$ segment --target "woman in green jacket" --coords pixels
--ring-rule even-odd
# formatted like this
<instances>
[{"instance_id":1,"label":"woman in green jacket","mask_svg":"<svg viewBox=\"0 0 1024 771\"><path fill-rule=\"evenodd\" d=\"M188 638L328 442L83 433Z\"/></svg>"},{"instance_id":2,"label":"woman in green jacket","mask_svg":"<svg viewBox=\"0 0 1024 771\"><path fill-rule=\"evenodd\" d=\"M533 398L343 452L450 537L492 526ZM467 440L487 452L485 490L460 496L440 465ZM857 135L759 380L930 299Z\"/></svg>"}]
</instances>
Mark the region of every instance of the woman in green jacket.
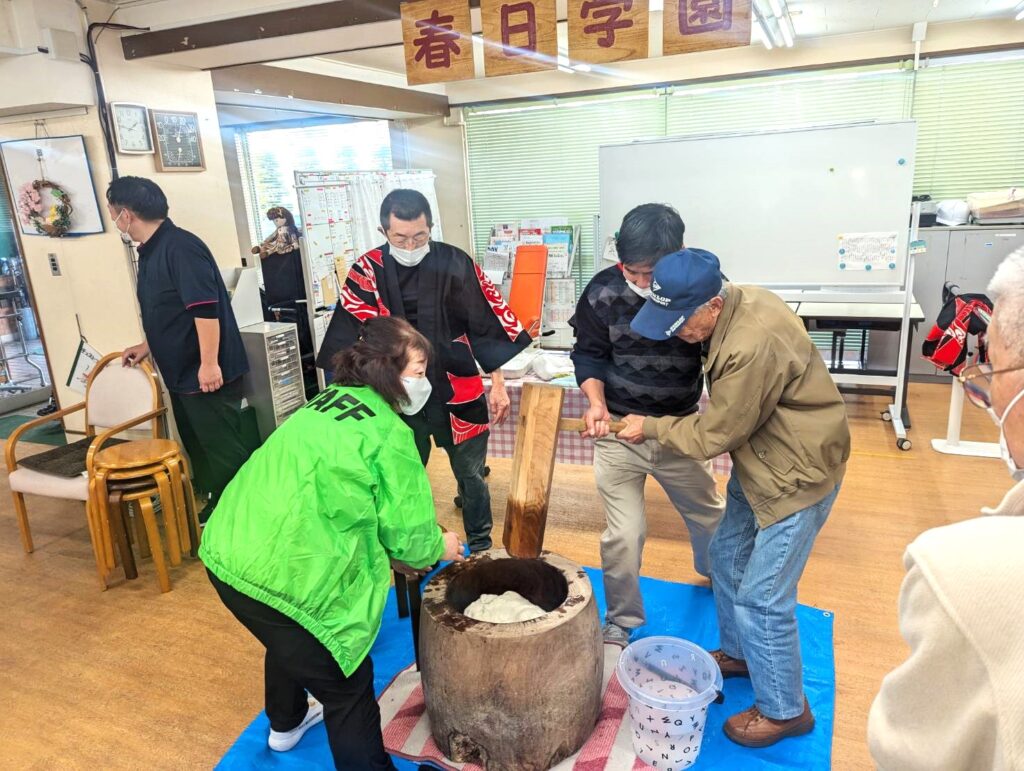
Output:
<instances>
[{"instance_id":1,"label":"woman in green jacket","mask_svg":"<svg viewBox=\"0 0 1024 771\"><path fill-rule=\"evenodd\" d=\"M224 604L265 646L265 705L271 728L268 744L275 751L291 750L310 726L324 720L336 767L350 771L395 768L384 750L369 651L378 632L390 583L390 560L421 569L440 560L462 560L462 545L454 533L443 533L436 520L430 487L410 430L397 413L416 414L431 392L426 373L430 344L403 319L379 318L366 322L359 342L336 357L335 382L291 417L251 457L227 487L204 532L199 553Z\"/></svg>"}]
</instances>

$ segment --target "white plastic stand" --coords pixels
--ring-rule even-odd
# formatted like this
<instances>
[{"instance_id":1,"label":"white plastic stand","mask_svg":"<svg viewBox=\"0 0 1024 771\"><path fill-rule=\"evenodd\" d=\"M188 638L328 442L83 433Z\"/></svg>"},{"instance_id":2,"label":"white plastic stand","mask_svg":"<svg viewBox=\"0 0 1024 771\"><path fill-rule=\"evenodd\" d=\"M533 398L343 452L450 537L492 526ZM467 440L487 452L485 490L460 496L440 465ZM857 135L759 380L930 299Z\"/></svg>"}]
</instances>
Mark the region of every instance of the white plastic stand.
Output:
<instances>
[{"instance_id":1,"label":"white plastic stand","mask_svg":"<svg viewBox=\"0 0 1024 771\"><path fill-rule=\"evenodd\" d=\"M952 388L946 438L942 439L933 439L931 443L934 450L944 454L998 459L1000 455L1000 449L998 444L972 441L961 441L960 436L964 399L964 391L961 382L954 378Z\"/></svg>"}]
</instances>

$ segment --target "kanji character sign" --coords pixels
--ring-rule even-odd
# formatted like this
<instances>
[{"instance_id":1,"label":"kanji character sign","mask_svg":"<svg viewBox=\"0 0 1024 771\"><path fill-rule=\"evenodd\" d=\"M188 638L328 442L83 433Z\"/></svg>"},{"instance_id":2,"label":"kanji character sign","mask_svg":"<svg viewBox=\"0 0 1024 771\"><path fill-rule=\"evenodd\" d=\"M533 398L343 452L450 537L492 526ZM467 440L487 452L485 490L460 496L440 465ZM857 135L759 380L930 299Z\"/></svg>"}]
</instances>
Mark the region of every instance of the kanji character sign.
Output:
<instances>
[{"instance_id":1,"label":"kanji character sign","mask_svg":"<svg viewBox=\"0 0 1024 771\"><path fill-rule=\"evenodd\" d=\"M748 45L751 39L751 0L666 0L664 16L664 51L666 55Z\"/></svg>"},{"instance_id":2,"label":"kanji character sign","mask_svg":"<svg viewBox=\"0 0 1024 771\"><path fill-rule=\"evenodd\" d=\"M481 0L485 53L485 69L488 76L554 69L557 65L556 0Z\"/></svg>"},{"instance_id":3,"label":"kanji character sign","mask_svg":"<svg viewBox=\"0 0 1024 771\"><path fill-rule=\"evenodd\" d=\"M568 0L569 56L574 62L603 63L647 57L648 51L648 0Z\"/></svg>"},{"instance_id":4,"label":"kanji character sign","mask_svg":"<svg viewBox=\"0 0 1024 771\"><path fill-rule=\"evenodd\" d=\"M406 59L407 80L410 85L474 78L470 15L468 0L415 0L401 4L404 46Z\"/></svg>"}]
</instances>

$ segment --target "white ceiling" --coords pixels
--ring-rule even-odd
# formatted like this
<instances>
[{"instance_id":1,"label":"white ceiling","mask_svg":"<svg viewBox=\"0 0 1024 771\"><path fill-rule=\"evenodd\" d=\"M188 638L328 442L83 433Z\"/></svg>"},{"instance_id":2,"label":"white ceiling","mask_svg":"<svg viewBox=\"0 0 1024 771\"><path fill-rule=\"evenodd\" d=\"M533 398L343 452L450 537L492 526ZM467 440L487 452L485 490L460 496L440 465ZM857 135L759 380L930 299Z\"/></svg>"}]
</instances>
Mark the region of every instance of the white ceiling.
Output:
<instances>
[{"instance_id":1,"label":"white ceiling","mask_svg":"<svg viewBox=\"0 0 1024 771\"><path fill-rule=\"evenodd\" d=\"M797 34L803 36L819 36L851 33L907 26L923 20L934 23L1004 17L1012 19L1014 9L1021 0L937 0L887 0L788 0Z\"/></svg>"},{"instance_id":2,"label":"white ceiling","mask_svg":"<svg viewBox=\"0 0 1024 771\"><path fill-rule=\"evenodd\" d=\"M1004 18L1012 22L1015 9L1022 0L937 0L880 0L787 0L798 37L817 37L875 31L892 28L909 27L920 21L935 23ZM321 61L326 59L390 74L404 75L405 65L402 48L398 45L359 51L352 51L319 57ZM661 11L652 11L652 26L660 27ZM768 0L755 0L768 11ZM652 7L658 8L660 3L652 2ZM564 30L560 30L560 37L564 37Z\"/></svg>"}]
</instances>

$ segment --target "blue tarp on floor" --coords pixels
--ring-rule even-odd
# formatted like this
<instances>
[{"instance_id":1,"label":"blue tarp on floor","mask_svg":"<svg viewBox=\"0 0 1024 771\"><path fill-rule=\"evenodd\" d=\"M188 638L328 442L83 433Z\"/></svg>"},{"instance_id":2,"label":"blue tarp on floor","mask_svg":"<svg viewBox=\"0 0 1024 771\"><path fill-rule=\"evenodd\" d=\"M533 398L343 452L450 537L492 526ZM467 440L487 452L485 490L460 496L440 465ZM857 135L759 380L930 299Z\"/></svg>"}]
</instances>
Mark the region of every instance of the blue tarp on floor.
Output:
<instances>
[{"instance_id":1,"label":"blue tarp on floor","mask_svg":"<svg viewBox=\"0 0 1024 771\"><path fill-rule=\"evenodd\" d=\"M745 749L729 741L722 732L722 724L729 715L753 705L752 689L748 679L738 678L725 681L725 703L711 707L700 757L694 768L753 771L773 771L781 769L830 769L835 695L835 676L833 650L833 618L830 612L799 605L798 616L802 646L805 690L816 718L816 728L810 735L786 740L770 748L755 750ZM688 639L710 650L718 647L718 635L713 598L710 589L642 577L641 584L649 622L637 632L637 636L669 635ZM296 748L286 753L271 753L266 744L270 724L262 712L244 731L216 768L226 771L274 770L279 771L305 771L334 768L322 724L312 728ZM378 695L402 669L414 660L409 619L398 619L395 595L393 589L386 607L382 629L372 651L375 673L375 687ZM603 619L604 603L601 570L587 569ZM418 765L396 758L395 763L400 771L416 769Z\"/></svg>"}]
</instances>

